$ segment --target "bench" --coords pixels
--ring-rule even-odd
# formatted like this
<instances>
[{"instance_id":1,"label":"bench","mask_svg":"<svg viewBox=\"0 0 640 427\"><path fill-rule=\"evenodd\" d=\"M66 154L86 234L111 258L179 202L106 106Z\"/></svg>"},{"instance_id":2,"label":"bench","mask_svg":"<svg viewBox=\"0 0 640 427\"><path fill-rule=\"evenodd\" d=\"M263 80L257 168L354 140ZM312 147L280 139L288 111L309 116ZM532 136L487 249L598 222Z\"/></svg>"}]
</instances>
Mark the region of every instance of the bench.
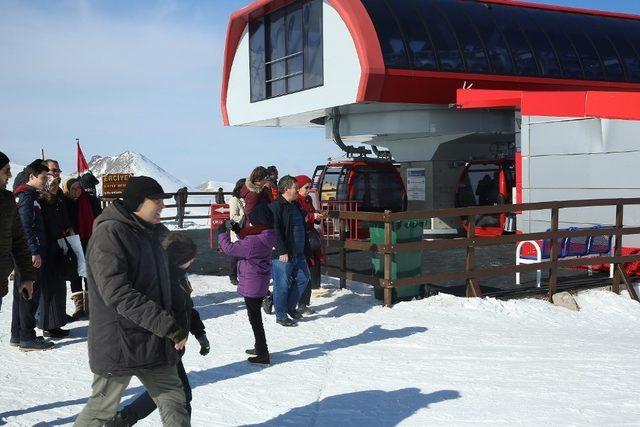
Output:
<instances>
[{"instance_id":1,"label":"bench","mask_svg":"<svg viewBox=\"0 0 640 427\"><path fill-rule=\"evenodd\" d=\"M612 243L613 239L613 235L601 235L597 236L590 236L570 237L561 239L558 259L592 257L606 255L611 256L613 247ZM516 250L516 266L522 264L532 264L539 263L550 258L551 248L551 239L545 239L541 241L523 241L518 244ZM597 229L610 228L598 225L590 228L585 228L571 227L565 230L573 231ZM522 251L526 244L532 245L533 250L533 254L523 254ZM536 281L537 287L541 287L541 270L536 270ZM520 286L520 272L516 272L516 284ZM613 264L610 264L610 277L613 277ZM589 275L592 275L592 266L588 266Z\"/></svg>"}]
</instances>

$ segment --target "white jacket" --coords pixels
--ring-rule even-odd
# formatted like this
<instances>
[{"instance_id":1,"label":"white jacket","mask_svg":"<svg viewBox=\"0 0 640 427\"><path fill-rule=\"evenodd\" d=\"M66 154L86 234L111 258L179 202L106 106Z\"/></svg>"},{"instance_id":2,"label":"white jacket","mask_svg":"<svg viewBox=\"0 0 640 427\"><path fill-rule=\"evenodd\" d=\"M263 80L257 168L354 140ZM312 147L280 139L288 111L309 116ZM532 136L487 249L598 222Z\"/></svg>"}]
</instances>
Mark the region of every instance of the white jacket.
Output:
<instances>
[{"instance_id":1,"label":"white jacket","mask_svg":"<svg viewBox=\"0 0 640 427\"><path fill-rule=\"evenodd\" d=\"M234 196L231 196L229 200L230 220L237 223L241 223L245 217L245 203L244 199L241 199ZM231 231L231 241L234 242L238 240L237 234Z\"/></svg>"}]
</instances>

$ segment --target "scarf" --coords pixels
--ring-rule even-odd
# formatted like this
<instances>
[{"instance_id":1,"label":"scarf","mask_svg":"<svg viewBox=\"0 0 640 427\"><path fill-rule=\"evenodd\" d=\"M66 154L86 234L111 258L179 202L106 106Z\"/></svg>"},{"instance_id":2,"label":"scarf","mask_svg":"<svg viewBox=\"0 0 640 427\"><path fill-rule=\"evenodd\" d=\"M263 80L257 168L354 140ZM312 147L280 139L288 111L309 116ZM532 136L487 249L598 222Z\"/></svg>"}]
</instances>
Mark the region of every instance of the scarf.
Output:
<instances>
[{"instance_id":1,"label":"scarf","mask_svg":"<svg viewBox=\"0 0 640 427\"><path fill-rule=\"evenodd\" d=\"M77 221L78 225L78 233L81 240L87 240L91 237L93 228L93 224L95 217L89 198L85 191L83 191L78 199L78 217Z\"/></svg>"},{"instance_id":2,"label":"scarf","mask_svg":"<svg viewBox=\"0 0 640 427\"><path fill-rule=\"evenodd\" d=\"M262 231L267 230L272 228L260 225L255 225L257 226L249 226L242 229L237 232L238 237L241 239L251 235L257 235L261 233Z\"/></svg>"}]
</instances>

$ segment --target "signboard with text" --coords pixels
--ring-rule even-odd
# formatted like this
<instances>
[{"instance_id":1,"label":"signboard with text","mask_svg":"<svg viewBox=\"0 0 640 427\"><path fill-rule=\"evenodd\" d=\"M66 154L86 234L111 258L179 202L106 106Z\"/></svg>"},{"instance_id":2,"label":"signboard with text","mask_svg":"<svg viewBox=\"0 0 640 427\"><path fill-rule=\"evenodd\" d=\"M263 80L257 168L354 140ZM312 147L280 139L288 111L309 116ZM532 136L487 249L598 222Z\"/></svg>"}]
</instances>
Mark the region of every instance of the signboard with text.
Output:
<instances>
[{"instance_id":1,"label":"signboard with text","mask_svg":"<svg viewBox=\"0 0 640 427\"><path fill-rule=\"evenodd\" d=\"M129 179L133 174L118 173L120 174L107 174L102 177L102 197L116 196L121 194L124 190Z\"/></svg>"},{"instance_id":2,"label":"signboard with text","mask_svg":"<svg viewBox=\"0 0 640 427\"><path fill-rule=\"evenodd\" d=\"M216 229L226 221L230 219L230 210L228 204L211 204L210 217L211 222L210 235L210 246L215 249L217 248Z\"/></svg>"}]
</instances>

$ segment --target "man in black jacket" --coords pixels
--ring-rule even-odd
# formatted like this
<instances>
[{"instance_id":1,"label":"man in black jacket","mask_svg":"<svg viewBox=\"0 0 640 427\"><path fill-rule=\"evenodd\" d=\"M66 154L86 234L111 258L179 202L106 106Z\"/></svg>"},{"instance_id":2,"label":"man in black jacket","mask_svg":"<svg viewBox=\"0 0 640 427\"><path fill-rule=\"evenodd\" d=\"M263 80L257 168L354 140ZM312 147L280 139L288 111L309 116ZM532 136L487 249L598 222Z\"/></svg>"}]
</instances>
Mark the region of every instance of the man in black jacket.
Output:
<instances>
[{"instance_id":1,"label":"man in black jacket","mask_svg":"<svg viewBox=\"0 0 640 427\"><path fill-rule=\"evenodd\" d=\"M27 246L14 197L6 188L8 181L12 176L8 157L0 151L0 307L3 298L8 292L8 283L7 278L14 269L14 260L22 274L22 280L18 288L19 295L24 294L23 298L31 298L35 276L35 272L33 268L31 254Z\"/></svg>"},{"instance_id":2,"label":"man in black jacket","mask_svg":"<svg viewBox=\"0 0 640 427\"><path fill-rule=\"evenodd\" d=\"M170 197L154 179L147 177L131 177L123 193L123 202L117 201L107 207L96 220L93 233L87 249L87 263L90 312L89 333L89 363L94 376L91 398L73 425L80 426L101 426L115 415L123 392L134 375L139 379L157 404L164 425L177 426L190 426L190 419L186 406L185 394L177 371L178 353L185 345L187 334L171 313L172 301L168 263L166 254L160 243L160 237L165 231L159 220L164 204L163 200Z\"/></svg>"},{"instance_id":3,"label":"man in black jacket","mask_svg":"<svg viewBox=\"0 0 640 427\"><path fill-rule=\"evenodd\" d=\"M294 177L287 175L280 179L277 186L281 196L270 205L274 215L274 229L276 236L276 245L274 251L272 263L272 275L274 283L273 299L277 323L286 326L296 326L295 320L300 320L302 316L297 309L300 297L308 284L310 276L306 259L311 253L308 241L306 225L306 215L297 202L298 185Z\"/></svg>"}]
</instances>

